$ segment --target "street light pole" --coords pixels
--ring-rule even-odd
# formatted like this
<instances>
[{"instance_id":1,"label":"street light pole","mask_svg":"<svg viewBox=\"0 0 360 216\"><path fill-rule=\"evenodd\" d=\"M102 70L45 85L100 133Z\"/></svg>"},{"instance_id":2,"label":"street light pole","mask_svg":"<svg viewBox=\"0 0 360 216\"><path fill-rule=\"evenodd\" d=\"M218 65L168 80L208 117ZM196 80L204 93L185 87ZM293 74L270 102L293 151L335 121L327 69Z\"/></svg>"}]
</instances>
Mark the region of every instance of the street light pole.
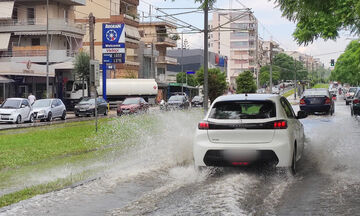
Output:
<instances>
[{"instance_id":1,"label":"street light pole","mask_svg":"<svg viewBox=\"0 0 360 216\"><path fill-rule=\"evenodd\" d=\"M204 42L204 86L203 84L204 92L204 111L207 112L208 108L208 10L209 8L208 1L204 1Z\"/></svg>"},{"instance_id":2,"label":"street light pole","mask_svg":"<svg viewBox=\"0 0 360 216\"><path fill-rule=\"evenodd\" d=\"M183 48L184 50L183 43L184 45L183 38L183 33L182 31L181 44L181 73L183 73ZM183 89L183 80L182 83L182 94L184 90Z\"/></svg>"},{"instance_id":3,"label":"street light pole","mask_svg":"<svg viewBox=\"0 0 360 216\"><path fill-rule=\"evenodd\" d=\"M295 75L295 85L294 98L296 101L297 89L297 74L296 63L296 59L294 59L294 61L295 69L294 67L295 72L294 77Z\"/></svg>"},{"instance_id":4,"label":"street light pole","mask_svg":"<svg viewBox=\"0 0 360 216\"><path fill-rule=\"evenodd\" d=\"M46 69L46 98L49 98L49 0L47 0L46 3L46 36Z\"/></svg>"}]
</instances>

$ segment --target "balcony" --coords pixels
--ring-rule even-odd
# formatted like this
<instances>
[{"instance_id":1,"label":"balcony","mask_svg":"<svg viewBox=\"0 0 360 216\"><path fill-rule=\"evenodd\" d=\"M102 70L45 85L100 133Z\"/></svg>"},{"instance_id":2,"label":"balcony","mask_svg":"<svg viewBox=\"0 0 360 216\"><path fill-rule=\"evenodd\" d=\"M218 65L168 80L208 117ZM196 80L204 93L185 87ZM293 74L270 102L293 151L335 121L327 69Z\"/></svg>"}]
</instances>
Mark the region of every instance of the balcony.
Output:
<instances>
[{"instance_id":1,"label":"balcony","mask_svg":"<svg viewBox=\"0 0 360 216\"><path fill-rule=\"evenodd\" d=\"M21 62L21 61L25 62L30 60L32 62L46 62L46 46L23 46L25 47L14 46L12 50L10 51L0 52L0 61L12 61ZM77 51L73 50L49 50L49 61L52 62L61 62L68 61L69 57L75 57Z\"/></svg>"},{"instance_id":2,"label":"balcony","mask_svg":"<svg viewBox=\"0 0 360 216\"><path fill-rule=\"evenodd\" d=\"M157 37L157 41L156 45L161 46L172 47L176 47L177 45L177 41L170 38L166 36L159 36Z\"/></svg>"},{"instance_id":3,"label":"balcony","mask_svg":"<svg viewBox=\"0 0 360 216\"><path fill-rule=\"evenodd\" d=\"M129 3L129 4L138 6L139 4L139 0L123 0L123 2Z\"/></svg>"},{"instance_id":4,"label":"balcony","mask_svg":"<svg viewBox=\"0 0 360 216\"><path fill-rule=\"evenodd\" d=\"M173 58L166 56L159 56L157 59L157 63L160 64L169 64L176 65L178 64L177 59L178 58Z\"/></svg>"},{"instance_id":5,"label":"balcony","mask_svg":"<svg viewBox=\"0 0 360 216\"><path fill-rule=\"evenodd\" d=\"M39 19L34 19L10 20L0 21L0 33L3 32L43 32L43 34L46 30L46 18L43 18ZM64 19L49 19L49 31L55 32L54 31L60 32L58 33L61 34L61 32L65 32L74 33L80 35L85 35L85 26L81 24L77 24L70 21L68 21Z\"/></svg>"}]
</instances>

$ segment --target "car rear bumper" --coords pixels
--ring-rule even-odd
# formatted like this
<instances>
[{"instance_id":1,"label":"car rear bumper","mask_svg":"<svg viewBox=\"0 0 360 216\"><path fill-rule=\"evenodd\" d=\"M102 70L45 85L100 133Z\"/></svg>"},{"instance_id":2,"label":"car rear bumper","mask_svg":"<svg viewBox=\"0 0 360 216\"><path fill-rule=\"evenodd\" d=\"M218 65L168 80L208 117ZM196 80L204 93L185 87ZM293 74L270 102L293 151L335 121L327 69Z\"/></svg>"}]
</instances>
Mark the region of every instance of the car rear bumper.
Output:
<instances>
[{"instance_id":1,"label":"car rear bumper","mask_svg":"<svg viewBox=\"0 0 360 216\"><path fill-rule=\"evenodd\" d=\"M331 108L331 105L301 105L300 108L300 110L308 112L329 112Z\"/></svg>"},{"instance_id":2,"label":"car rear bumper","mask_svg":"<svg viewBox=\"0 0 360 216\"><path fill-rule=\"evenodd\" d=\"M251 144L253 143L245 144L231 144L213 143L209 141L206 134L206 140L203 136L199 136L202 138L195 138L193 148L193 152L194 156L195 166L230 166L234 165L233 162L248 162L250 166L250 164L260 162L273 162L278 167L287 167L291 166L292 158L292 154L294 146L289 143L293 143L285 136L274 136L274 138L271 142L265 143ZM239 158L236 158L236 155L232 155L232 157L228 157L225 155L229 152L239 152ZM248 153L253 157L248 157L242 154L244 153ZM285 135L287 133L282 131L281 135Z\"/></svg>"}]
</instances>

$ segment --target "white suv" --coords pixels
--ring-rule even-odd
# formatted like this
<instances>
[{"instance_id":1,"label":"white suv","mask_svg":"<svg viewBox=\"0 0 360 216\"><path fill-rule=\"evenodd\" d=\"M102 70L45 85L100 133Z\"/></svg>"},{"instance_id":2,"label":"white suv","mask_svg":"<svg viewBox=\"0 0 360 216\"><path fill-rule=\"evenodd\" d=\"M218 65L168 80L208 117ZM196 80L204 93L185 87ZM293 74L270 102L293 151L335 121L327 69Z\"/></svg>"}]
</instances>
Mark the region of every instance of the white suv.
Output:
<instances>
[{"instance_id":1,"label":"white suv","mask_svg":"<svg viewBox=\"0 0 360 216\"><path fill-rule=\"evenodd\" d=\"M266 94L242 94L240 95L233 95L221 96L214 101L203 121L199 123L194 140L193 150L195 165L197 167L212 166L246 166L258 163L272 163L279 167L289 167L292 173L296 174L296 163L301 157L304 146L304 132L303 125L298 119L306 118L306 112L300 111L296 116L288 100L280 95Z\"/></svg>"}]
</instances>

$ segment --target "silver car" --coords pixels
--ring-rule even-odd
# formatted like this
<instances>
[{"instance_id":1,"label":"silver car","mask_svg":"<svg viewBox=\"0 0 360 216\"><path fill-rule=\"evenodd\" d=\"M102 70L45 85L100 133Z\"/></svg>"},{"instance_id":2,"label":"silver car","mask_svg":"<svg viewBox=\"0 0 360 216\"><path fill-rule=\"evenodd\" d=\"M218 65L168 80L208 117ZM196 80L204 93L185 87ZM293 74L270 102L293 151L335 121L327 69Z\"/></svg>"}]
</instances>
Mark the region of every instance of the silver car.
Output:
<instances>
[{"instance_id":1,"label":"silver car","mask_svg":"<svg viewBox=\"0 0 360 216\"><path fill-rule=\"evenodd\" d=\"M28 100L29 99L19 98L8 98L0 107L0 122L7 122L16 123L18 124L24 122L31 122L31 124L34 120L34 117L33 110Z\"/></svg>"},{"instance_id":2,"label":"silver car","mask_svg":"<svg viewBox=\"0 0 360 216\"><path fill-rule=\"evenodd\" d=\"M60 118L63 120L67 119L66 118L66 108L62 101L59 99L43 99L39 100L36 100L33 105L33 109L36 119L40 119L42 121L51 121L55 118Z\"/></svg>"}]
</instances>

